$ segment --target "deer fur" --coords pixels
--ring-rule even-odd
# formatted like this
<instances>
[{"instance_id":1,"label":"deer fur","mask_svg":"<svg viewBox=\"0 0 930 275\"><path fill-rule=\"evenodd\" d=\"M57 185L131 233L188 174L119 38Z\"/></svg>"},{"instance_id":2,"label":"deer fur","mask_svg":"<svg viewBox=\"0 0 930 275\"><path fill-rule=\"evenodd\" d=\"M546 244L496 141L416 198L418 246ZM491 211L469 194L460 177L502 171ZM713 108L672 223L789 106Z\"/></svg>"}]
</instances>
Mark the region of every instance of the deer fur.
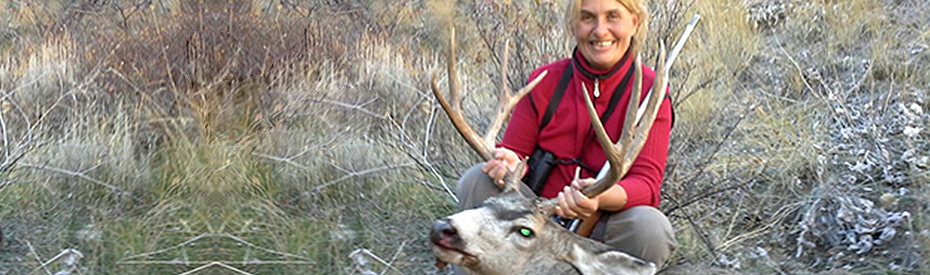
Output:
<instances>
[{"instance_id":1,"label":"deer fur","mask_svg":"<svg viewBox=\"0 0 930 275\"><path fill-rule=\"evenodd\" d=\"M460 266L466 273L487 275L506 274L583 274L587 275L602 274L637 275L655 274L656 269L655 265L616 250L602 243L579 236L564 229L548 218L547 212L539 208L539 200L527 199L514 190L489 199L477 208L466 210L438 220L434 224L429 236L433 244L433 251L439 263L450 263ZM530 229L533 235L526 237L519 232L521 228Z\"/></svg>"}]
</instances>

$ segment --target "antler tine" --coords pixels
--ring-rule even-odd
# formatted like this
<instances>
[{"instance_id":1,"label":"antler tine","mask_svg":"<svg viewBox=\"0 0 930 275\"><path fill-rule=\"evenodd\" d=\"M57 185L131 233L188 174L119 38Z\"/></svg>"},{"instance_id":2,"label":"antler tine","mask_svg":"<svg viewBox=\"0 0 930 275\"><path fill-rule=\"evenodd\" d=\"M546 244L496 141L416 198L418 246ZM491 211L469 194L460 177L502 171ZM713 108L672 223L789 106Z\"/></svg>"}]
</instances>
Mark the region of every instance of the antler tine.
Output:
<instances>
[{"instance_id":1,"label":"antler tine","mask_svg":"<svg viewBox=\"0 0 930 275\"><path fill-rule=\"evenodd\" d=\"M497 110L498 113L484 137L487 143L494 143L499 132L505 120L507 115L505 111L510 100L509 83L507 78L509 59L509 40L505 41L503 56L501 60L501 70L500 74L501 78L500 82L501 86L498 109Z\"/></svg>"},{"instance_id":2,"label":"antler tine","mask_svg":"<svg viewBox=\"0 0 930 275\"><path fill-rule=\"evenodd\" d=\"M468 125L463 116L461 110L461 96L458 89L458 83L457 72L455 64L455 49L454 28L451 32L450 43L447 64L448 62L449 86L450 93L453 98L453 104L450 104L441 93L437 83L438 72L434 72L431 84L431 88L435 96L457 130L466 141L481 157L485 161L493 159L493 145L486 142Z\"/></svg>"},{"instance_id":3,"label":"antler tine","mask_svg":"<svg viewBox=\"0 0 930 275\"><path fill-rule=\"evenodd\" d=\"M505 46L502 64L501 80L502 86L497 114L484 138L487 143L493 144L495 141L503 125L507 120L514 106L527 94L547 75L548 71L544 71L529 83L514 94L512 96L509 91L507 78L508 64L509 40L505 45Z\"/></svg>"},{"instance_id":4,"label":"antler tine","mask_svg":"<svg viewBox=\"0 0 930 275\"><path fill-rule=\"evenodd\" d=\"M453 105L456 111L461 112L461 95L458 89L460 86L457 69L456 62L457 64L457 59L455 55L456 50L455 37L455 29L450 27L450 44L449 49L447 55L447 69L449 80L449 91L453 101Z\"/></svg>"},{"instance_id":5,"label":"antler tine","mask_svg":"<svg viewBox=\"0 0 930 275\"><path fill-rule=\"evenodd\" d=\"M516 94L512 95L505 91L502 94L502 98L498 109L498 113L491 125L485 137L486 142L491 143L495 140L503 124L509 117L511 111L518 102L522 98L527 94L547 75L548 71L543 71L541 74L524 87L519 90Z\"/></svg>"},{"instance_id":6,"label":"antler tine","mask_svg":"<svg viewBox=\"0 0 930 275\"><path fill-rule=\"evenodd\" d=\"M609 169L606 176L598 179L596 183L585 188L582 192L585 196L592 197L596 196L608 189L621 178L622 178L633 162L625 158L630 149L630 145L634 141L635 134L630 130L636 127L635 118L637 113L639 100L642 88L641 83L642 80L641 59L638 54L633 65L635 74L633 90L627 109L626 117L621 135L617 145L613 144L597 114L592 102L588 97L585 97L585 103L592 121L592 126L600 144L604 151L609 163Z\"/></svg>"},{"instance_id":7,"label":"antler tine","mask_svg":"<svg viewBox=\"0 0 930 275\"><path fill-rule=\"evenodd\" d=\"M496 111L498 112L484 138L489 143L494 143L501 128L508 115L509 111L505 112L510 99L509 84L507 77L509 60L509 40L505 40L504 50L501 61L500 83L501 87L498 107Z\"/></svg>"},{"instance_id":8,"label":"antler tine","mask_svg":"<svg viewBox=\"0 0 930 275\"><path fill-rule=\"evenodd\" d=\"M616 145L610 144L609 138L601 125L597 125L595 131L599 140L607 153L610 164L610 169L607 175L582 191L587 197L596 196L609 188L626 174L642 149L657 115L658 109L665 92L667 84L667 70L663 61L658 62L658 74L653 85L653 89L648 95L646 107L641 118L639 114L639 104L640 100L642 75L641 68L641 59L637 55L634 88L627 112L622 133L619 142L620 149L615 149ZM663 42L661 43L659 60L664 60L666 50ZM588 105L589 112L593 109L593 105ZM594 121L600 124L595 116Z\"/></svg>"},{"instance_id":9,"label":"antler tine","mask_svg":"<svg viewBox=\"0 0 930 275\"><path fill-rule=\"evenodd\" d=\"M636 158L642 149L657 115L659 109L658 107L664 97L665 92L667 88L668 80L667 82L668 72L665 61L666 50L664 42L660 41L659 61L657 65L657 76L654 81L653 88L649 95L647 106L643 113L643 118L636 117L639 119L634 141L630 151L627 152L625 159L629 159L630 164Z\"/></svg>"},{"instance_id":10,"label":"antler tine","mask_svg":"<svg viewBox=\"0 0 930 275\"><path fill-rule=\"evenodd\" d=\"M486 161L493 159L493 150L496 138L503 124L509 116L512 109L521 98L527 94L547 75L547 71L543 72L526 86L519 90L516 94L512 95L506 90L502 91L497 115L484 138L477 134L466 121L462 113L461 102L461 95L458 89L459 85L455 63L455 50L454 29L451 36L448 57L449 90L453 101L451 105L442 94L438 86L438 72L433 74L431 85L434 95L460 134L473 149Z\"/></svg>"}]
</instances>

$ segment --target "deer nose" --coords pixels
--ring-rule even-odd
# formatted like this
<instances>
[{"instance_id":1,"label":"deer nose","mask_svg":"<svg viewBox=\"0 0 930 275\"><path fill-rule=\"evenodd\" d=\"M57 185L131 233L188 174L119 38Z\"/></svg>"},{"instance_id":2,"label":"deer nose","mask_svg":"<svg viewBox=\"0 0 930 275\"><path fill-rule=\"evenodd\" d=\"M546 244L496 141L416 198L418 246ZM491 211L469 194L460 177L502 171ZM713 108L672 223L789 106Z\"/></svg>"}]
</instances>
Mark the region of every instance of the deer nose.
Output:
<instances>
[{"instance_id":1,"label":"deer nose","mask_svg":"<svg viewBox=\"0 0 930 275\"><path fill-rule=\"evenodd\" d=\"M443 218L434 222L433 226L429 235L430 240L435 244L441 244L445 239L445 242L458 239L458 234L456 229L451 224L449 218Z\"/></svg>"}]
</instances>

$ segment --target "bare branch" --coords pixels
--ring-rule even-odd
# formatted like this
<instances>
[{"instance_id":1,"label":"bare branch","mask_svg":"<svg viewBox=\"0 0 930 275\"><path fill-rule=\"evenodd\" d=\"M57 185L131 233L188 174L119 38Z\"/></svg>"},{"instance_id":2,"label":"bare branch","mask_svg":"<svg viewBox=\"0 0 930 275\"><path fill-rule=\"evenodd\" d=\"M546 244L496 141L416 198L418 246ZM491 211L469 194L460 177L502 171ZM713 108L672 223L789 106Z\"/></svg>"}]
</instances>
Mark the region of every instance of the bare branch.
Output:
<instances>
[{"instance_id":1,"label":"bare branch","mask_svg":"<svg viewBox=\"0 0 930 275\"><path fill-rule=\"evenodd\" d=\"M31 254L35 257L37 261L40 265L41 266L35 269L37 269L42 268L48 275L52 275L51 271L47 268L45 264L42 263L44 262L41 258L36 251L33 245L27 240L26 242L27 246L30 250Z\"/></svg>"},{"instance_id":2,"label":"bare branch","mask_svg":"<svg viewBox=\"0 0 930 275\"><path fill-rule=\"evenodd\" d=\"M373 112L363 107L372 101L364 104L350 104L342 102L335 101L319 98L312 98L306 100L310 101L329 104L349 109L356 110L360 112L374 117L381 120L387 119L389 117ZM378 99L376 98L371 101Z\"/></svg>"},{"instance_id":3,"label":"bare branch","mask_svg":"<svg viewBox=\"0 0 930 275\"><path fill-rule=\"evenodd\" d=\"M265 154L254 152L250 154L253 156L264 158L270 160L281 162L295 167L304 170L308 170L309 168L303 165L293 161L291 157L286 157L284 158Z\"/></svg>"},{"instance_id":4,"label":"bare branch","mask_svg":"<svg viewBox=\"0 0 930 275\"><path fill-rule=\"evenodd\" d=\"M215 261L188 271L177 275L187 275L194 274L200 271L213 266L219 266L231 271L233 271L239 274L246 275L254 275L252 274L247 272L236 268L221 262Z\"/></svg>"},{"instance_id":5,"label":"bare branch","mask_svg":"<svg viewBox=\"0 0 930 275\"><path fill-rule=\"evenodd\" d=\"M77 172L49 166L29 164L30 163L24 163L20 165L25 168L29 168L48 171L54 172L70 176L73 176L90 182L107 188L119 195L123 195L127 196L140 203L144 203L143 199L138 197L111 184L91 177L82 172Z\"/></svg>"},{"instance_id":6,"label":"bare branch","mask_svg":"<svg viewBox=\"0 0 930 275\"><path fill-rule=\"evenodd\" d=\"M311 190L302 193L296 197L292 198L289 202L292 203L297 200L303 197L309 196L317 193L323 189L330 186L334 185L347 180L357 177L393 169L406 168L414 165L406 162L405 164L392 165L388 165L380 167L368 169L363 171L351 172L341 177L331 181L322 184L315 187Z\"/></svg>"},{"instance_id":7,"label":"bare branch","mask_svg":"<svg viewBox=\"0 0 930 275\"><path fill-rule=\"evenodd\" d=\"M427 150L418 148L410 143L407 142L407 135L404 127L400 125L393 119L389 119L393 126L399 130L401 142L408 150L399 150L414 161L416 165L422 169L427 171L438 179L442 186L441 190L445 190L455 202L459 201L457 197L437 170L428 160L428 155ZM421 183L423 184L435 189L435 187L426 183ZM423 148L428 148L429 144L425 142ZM423 153L418 155L414 152L422 151ZM431 121L434 117L431 114Z\"/></svg>"}]
</instances>

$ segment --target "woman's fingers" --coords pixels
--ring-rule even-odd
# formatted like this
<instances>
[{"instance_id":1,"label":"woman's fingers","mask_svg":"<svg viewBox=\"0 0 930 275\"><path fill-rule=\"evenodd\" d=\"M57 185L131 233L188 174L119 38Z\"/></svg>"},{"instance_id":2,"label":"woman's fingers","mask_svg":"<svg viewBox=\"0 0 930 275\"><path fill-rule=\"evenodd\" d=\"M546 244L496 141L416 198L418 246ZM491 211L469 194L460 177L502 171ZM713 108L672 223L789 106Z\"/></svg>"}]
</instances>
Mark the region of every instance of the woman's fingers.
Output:
<instances>
[{"instance_id":1,"label":"woman's fingers","mask_svg":"<svg viewBox=\"0 0 930 275\"><path fill-rule=\"evenodd\" d=\"M563 191L558 194L558 201L559 207L556 208L557 214L562 217L569 219L573 219L578 217L576 213L571 210L566 200L566 195Z\"/></svg>"},{"instance_id":2,"label":"woman's fingers","mask_svg":"<svg viewBox=\"0 0 930 275\"><path fill-rule=\"evenodd\" d=\"M578 206L579 210L577 211L582 217L587 218L596 212L599 207L599 203L597 200L586 197L580 190L574 189L572 195L574 200Z\"/></svg>"},{"instance_id":3,"label":"woman's fingers","mask_svg":"<svg viewBox=\"0 0 930 275\"><path fill-rule=\"evenodd\" d=\"M574 189L578 190L582 190L588 186L592 185L597 182L594 178L577 179L573 180L571 184Z\"/></svg>"},{"instance_id":4,"label":"woman's fingers","mask_svg":"<svg viewBox=\"0 0 930 275\"><path fill-rule=\"evenodd\" d=\"M582 204L586 198L583 196L579 196L577 191L568 186L566 186L563 190L562 194L564 194L565 200L570 210L575 213L576 217L585 218L589 216L590 210L586 209Z\"/></svg>"},{"instance_id":5,"label":"woman's fingers","mask_svg":"<svg viewBox=\"0 0 930 275\"><path fill-rule=\"evenodd\" d=\"M496 160L491 160L487 162L482 166L482 171L486 173L498 186L503 187L503 179L507 172L506 165L500 161Z\"/></svg>"},{"instance_id":6,"label":"woman's fingers","mask_svg":"<svg viewBox=\"0 0 930 275\"><path fill-rule=\"evenodd\" d=\"M482 171L489 175L492 179L499 187L503 187L504 184L503 179L507 173L515 169L519 161L519 157L514 151L502 147L494 149L493 156L494 154L494 159L487 161L482 167Z\"/></svg>"},{"instance_id":7,"label":"woman's fingers","mask_svg":"<svg viewBox=\"0 0 930 275\"><path fill-rule=\"evenodd\" d=\"M570 187L566 187L561 193L564 194L567 205L577 216L582 218L586 218L590 217L593 213L597 211L599 204L597 200L593 199L587 197L578 190Z\"/></svg>"}]
</instances>

